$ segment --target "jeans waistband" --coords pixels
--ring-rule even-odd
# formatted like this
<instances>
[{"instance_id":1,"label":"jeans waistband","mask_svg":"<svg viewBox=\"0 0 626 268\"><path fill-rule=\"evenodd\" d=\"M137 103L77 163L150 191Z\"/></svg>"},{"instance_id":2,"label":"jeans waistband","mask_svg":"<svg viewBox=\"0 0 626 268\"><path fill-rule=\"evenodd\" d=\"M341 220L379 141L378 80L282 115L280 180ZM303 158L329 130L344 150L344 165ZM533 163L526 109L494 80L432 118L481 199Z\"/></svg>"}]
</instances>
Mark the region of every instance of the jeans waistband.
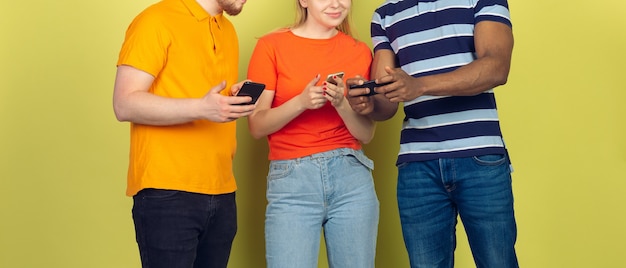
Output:
<instances>
[{"instance_id":1,"label":"jeans waistband","mask_svg":"<svg viewBox=\"0 0 626 268\"><path fill-rule=\"evenodd\" d=\"M372 170L374 169L374 165L373 161L366 156L362 150L357 150L350 148L339 148L328 151L317 153L311 155L293 159L295 161L315 159L318 158L329 158L339 156L345 156L350 155L355 157L360 162L365 166Z\"/></svg>"}]
</instances>

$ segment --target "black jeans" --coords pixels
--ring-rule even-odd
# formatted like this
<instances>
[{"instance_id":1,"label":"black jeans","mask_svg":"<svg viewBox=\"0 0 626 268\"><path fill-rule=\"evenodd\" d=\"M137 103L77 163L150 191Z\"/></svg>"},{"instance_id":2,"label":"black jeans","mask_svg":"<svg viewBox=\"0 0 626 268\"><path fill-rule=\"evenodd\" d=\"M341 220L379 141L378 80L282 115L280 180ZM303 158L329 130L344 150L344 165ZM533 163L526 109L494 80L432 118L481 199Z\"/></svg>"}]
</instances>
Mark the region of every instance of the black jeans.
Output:
<instances>
[{"instance_id":1,"label":"black jeans","mask_svg":"<svg viewBox=\"0 0 626 268\"><path fill-rule=\"evenodd\" d=\"M134 196L134 205L132 210L136 234L136 238L139 248L143 268L226 268L228 261L232 244L237 228L235 193L219 195L209 195L170 190L150 189L144 189Z\"/></svg>"}]
</instances>

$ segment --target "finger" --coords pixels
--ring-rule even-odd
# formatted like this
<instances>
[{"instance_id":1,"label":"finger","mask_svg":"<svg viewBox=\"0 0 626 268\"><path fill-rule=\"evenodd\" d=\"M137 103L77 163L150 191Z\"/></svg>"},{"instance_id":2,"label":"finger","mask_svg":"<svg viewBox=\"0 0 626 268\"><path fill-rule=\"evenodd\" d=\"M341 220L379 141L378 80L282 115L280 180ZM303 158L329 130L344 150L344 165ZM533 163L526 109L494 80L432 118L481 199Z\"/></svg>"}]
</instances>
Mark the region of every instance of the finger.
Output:
<instances>
[{"instance_id":1,"label":"finger","mask_svg":"<svg viewBox=\"0 0 626 268\"><path fill-rule=\"evenodd\" d=\"M250 115L254 110L256 106L256 105L251 104L249 105L238 105L233 107L228 116L228 117L233 118L237 118Z\"/></svg>"},{"instance_id":2,"label":"finger","mask_svg":"<svg viewBox=\"0 0 626 268\"><path fill-rule=\"evenodd\" d=\"M332 93L332 96L337 97L340 95L343 95L344 91L344 87L343 87L332 85L333 86L328 86L326 91Z\"/></svg>"},{"instance_id":3,"label":"finger","mask_svg":"<svg viewBox=\"0 0 626 268\"><path fill-rule=\"evenodd\" d=\"M215 86L210 89L209 93L218 93L225 89L226 87L226 81L222 81L221 83Z\"/></svg>"},{"instance_id":4,"label":"finger","mask_svg":"<svg viewBox=\"0 0 626 268\"><path fill-rule=\"evenodd\" d=\"M390 93L385 94L385 97L391 102L397 103L402 101L402 99L400 95L394 92Z\"/></svg>"},{"instance_id":5,"label":"finger","mask_svg":"<svg viewBox=\"0 0 626 268\"><path fill-rule=\"evenodd\" d=\"M317 84L320 79L320 74L317 74L307 85L307 87L312 87Z\"/></svg>"},{"instance_id":6,"label":"finger","mask_svg":"<svg viewBox=\"0 0 626 268\"><path fill-rule=\"evenodd\" d=\"M358 75L356 77L347 79L346 82L346 83L348 86L353 85L362 85L362 84L367 81L362 77Z\"/></svg>"},{"instance_id":7,"label":"finger","mask_svg":"<svg viewBox=\"0 0 626 268\"><path fill-rule=\"evenodd\" d=\"M341 99L339 98L344 96L341 96L337 93L330 90L328 90L324 96L326 100L326 101L330 101L334 103L338 102Z\"/></svg>"},{"instance_id":8,"label":"finger","mask_svg":"<svg viewBox=\"0 0 626 268\"><path fill-rule=\"evenodd\" d=\"M243 81L241 81L237 83L232 86L231 87L231 95L233 95L233 96L237 95L244 83L252 80L247 79Z\"/></svg>"},{"instance_id":9,"label":"finger","mask_svg":"<svg viewBox=\"0 0 626 268\"><path fill-rule=\"evenodd\" d=\"M248 116L253 113L253 109L249 109L247 110L236 113L234 113L234 114L236 118ZM250 105L248 106L252 106L254 105Z\"/></svg>"},{"instance_id":10,"label":"finger","mask_svg":"<svg viewBox=\"0 0 626 268\"><path fill-rule=\"evenodd\" d=\"M384 69L386 73L390 75L396 72L395 71L393 68L392 68L388 66L385 66Z\"/></svg>"},{"instance_id":11,"label":"finger","mask_svg":"<svg viewBox=\"0 0 626 268\"><path fill-rule=\"evenodd\" d=\"M331 98L333 98L334 94L332 89L330 89L326 86L323 86L322 89L323 93L322 91L322 96L327 99L330 97Z\"/></svg>"},{"instance_id":12,"label":"finger","mask_svg":"<svg viewBox=\"0 0 626 268\"><path fill-rule=\"evenodd\" d=\"M360 114L366 112L367 112L369 105L368 107L368 103L359 103L359 104L354 106L353 109L356 112Z\"/></svg>"},{"instance_id":13,"label":"finger","mask_svg":"<svg viewBox=\"0 0 626 268\"><path fill-rule=\"evenodd\" d=\"M334 77L335 84L336 86L341 88L344 87L344 82L342 78L343 77L334 76L333 79Z\"/></svg>"},{"instance_id":14,"label":"finger","mask_svg":"<svg viewBox=\"0 0 626 268\"><path fill-rule=\"evenodd\" d=\"M336 84L325 82L322 84L322 88L325 92L327 90L331 90L336 91L339 86Z\"/></svg>"},{"instance_id":15,"label":"finger","mask_svg":"<svg viewBox=\"0 0 626 268\"><path fill-rule=\"evenodd\" d=\"M248 96L232 96L234 97L229 97L229 104L233 105L244 106L248 106L248 102L249 104L252 100L252 97Z\"/></svg>"},{"instance_id":16,"label":"finger","mask_svg":"<svg viewBox=\"0 0 626 268\"><path fill-rule=\"evenodd\" d=\"M355 88L350 90L349 93L352 96L362 96L367 94L371 91L370 90L369 88Z\"/></svg>"}]
</instances>

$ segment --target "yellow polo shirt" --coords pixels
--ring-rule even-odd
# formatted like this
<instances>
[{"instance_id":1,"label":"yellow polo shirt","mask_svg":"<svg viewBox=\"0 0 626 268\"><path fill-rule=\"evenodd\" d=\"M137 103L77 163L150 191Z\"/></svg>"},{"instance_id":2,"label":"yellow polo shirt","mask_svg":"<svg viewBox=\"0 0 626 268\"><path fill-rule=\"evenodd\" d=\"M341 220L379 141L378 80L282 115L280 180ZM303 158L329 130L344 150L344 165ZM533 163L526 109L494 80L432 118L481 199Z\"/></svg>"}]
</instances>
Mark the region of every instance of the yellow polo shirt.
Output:
<instances>
[{"instance_id":1,"label":"yellow polo shirt","mask_svg":"<svg viewBox=\"0 0 626 268\"><path fill-rule=\"evenodd\" d=\"M211 16L194 0L164 0L149 7L139 14L128 27L117 65L128 65L151 74L156 78L149 91L156 95L172 98L201 98L214 86L225 80L229 89L238 80L238 39L232 23L223 15ZM218 194L235 192L236 185L232 170L232 162L236 147L235 122L220 123L199 120L188 123L172 126L153 126L131 123L130 159L127 181L127 196L133 196L143 188L152 188L178 190L208 194Z\"/></svg>"}]
</instances>

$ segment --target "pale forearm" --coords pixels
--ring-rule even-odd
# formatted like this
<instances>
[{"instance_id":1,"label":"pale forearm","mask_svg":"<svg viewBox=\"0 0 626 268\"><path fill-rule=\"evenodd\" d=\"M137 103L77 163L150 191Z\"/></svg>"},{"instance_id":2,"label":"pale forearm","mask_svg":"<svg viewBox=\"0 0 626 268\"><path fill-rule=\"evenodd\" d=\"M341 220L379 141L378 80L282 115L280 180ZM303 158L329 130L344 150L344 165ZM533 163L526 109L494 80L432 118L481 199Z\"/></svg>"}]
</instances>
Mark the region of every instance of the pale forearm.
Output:
<instances>
[{"instance_id":1,"label":"pale forearm","mask_svg":"<svg viewBox=\"0 0 626 268\"><path fill-rule=\"evenodd\" d=\"M267 136L281 129L300 114L305 111L305 107L301 106L299 102L294 98L293 98L280 106L274 108L262 109L257 109L249 118L249 129L253 137L258 139L259 138Z\"/></svg>"},{"instance_id":2,"label":"pale forearm","mask_svg":"<svg viewBox=\"0 0 626 268\"><path fill-rule=\"evenodd\" d=\"M169 125L183 124L195 120L200 119L198 109L198 99L175 99L162 97L146 92L134 92L121 98L114 98L114 109L116 117L120 121L126 121L141 124L162 126Z\"/></svg>"},{"instance_id":3,"label":"pale forearm","mask_svg":"<svg viewBox=\"0 0 626 268\"><path fill-rule=\"evenodd\" d=\"M172 125L184 123L194 120L197 117L196 110L198 100L188 99L174 99L156 95L150 92L149 89L155 79L151 74L127 65L120 65L117 70L113 95L113 107L116 118L120 121L126 121L140 124L155 125Z\"/></svg>"},{"instance_id":4,"label":"pale forearm","mask_svg":"<svg viewBox=\"0 0 626 268\"><path fill-rule=\"evenodd\" d=\"M362 143L366 144L370 142L374 135L375 127L375 123L369 117L357 114L350 106L347 100L344 100L336 109L350 133L358 140Z\"/></svg>"}]
</instances>

